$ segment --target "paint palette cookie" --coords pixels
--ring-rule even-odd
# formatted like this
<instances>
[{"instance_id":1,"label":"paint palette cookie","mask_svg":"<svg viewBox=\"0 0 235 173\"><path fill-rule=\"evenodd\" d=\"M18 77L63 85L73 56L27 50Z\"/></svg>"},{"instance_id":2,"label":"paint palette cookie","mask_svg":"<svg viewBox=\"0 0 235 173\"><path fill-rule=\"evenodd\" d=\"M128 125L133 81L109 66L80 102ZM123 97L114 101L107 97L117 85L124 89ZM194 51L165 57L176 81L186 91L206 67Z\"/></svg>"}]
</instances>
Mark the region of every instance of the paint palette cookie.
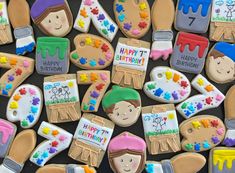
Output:
<instances>
[{"instance_id":1,"label":"paint palette cookie","mask_svg":"<svg viewBox=\"0 0 235 173\"><path fill-rule=\"evenodd\" d=\"M0 158L4 158L8 153L9 149L10 148L16 133L17 129L17 128L14 124L3 119L0 119Z\"/></svg>"},{"instance_id":2,"label":"paint palette cookie","mask_svg":"<svg viewBox=\"0 0 235 173\"><path fill-rule=\"evenodd\" d=\"M206 72L208 77L212 80L217 83L226 83L231 82L235 80L235 57L233 53L235 50L235 45L223 42L218 42L220 43L216 43L208 55L206 63Z\"/></svg>"},{"instance_id":3,"label":"paint palette cookie","mask_svg":"<svg viewBox=\"0 0 235 173\"><path fill-rule=\"evenodd\" d=\"M129 88L124 88L114 85L111 90L107 92L103 98L102 103L103 108L106 113L111 120L116 124L122 127L127 127L133 125L138 120L141 110L141 98L139 94L136 90Z\"/></svg>"},{"instance_id":4,"label":"paint palette cookie","mask_svg":"<svg viewBox=\"0 0 235 173\"><path fill-rule=\"evenodd\" d=\"M90 34L80 34L75 37L74 42L76 48L77 49L72 52L71 51L70 58L71 62L77 66L82 69L96 70L103 69L107 67L112 63L114 56L114 50L112 46L109 42L102 38L98 36Z\"/></svg>"},{"instance_id":5,"label":"paint palette cookie","mask_svg":"<svg viewBox=\"0 0 235 173\"><path fill-rule=\"evenodd\" d=\"M151 81L144 84L144 91L148 97L149 97L157 101L165 103L177 103L181 102L187 98L188 98L191 92L191 86L189 81L185 75L179 72L168 67L156 67L151 71L150 75Z\"/></svg>"},{"instance_id":6,"label":"paint palette cookie","mask_svg":"<svg viewBox=\"0 0 235 173\"><path fill-rule=\"evenodd\" d=\"M207 115L203 115L201 116L197 116L184 121L180 124L180 132L183 137L183 139L181 142L182 148L184 151L199 152L209 150L220 144L223 140L225 136L225 131L226 131L224 123L218 118L214 116Z\"/></svg>"},{"instance_id":7,"label":"paint palette cookie","mask_svg":"<svg viewBox=\"0 0 235 173\"><path fill-rule=\"evenodd\" d=\"M204 67L205 61L206 56L209 48L209 40L205 37L194 34L187 33L183 32L179 32L177 37L176 40L173 53L170 60L171 67L177 70L190 73L199 74L201 73Z\"/></svg>"},{"instance_id":8,"label":"paint palette cookie","mask_svg":"<svg viewBox=\"0 0 235 173\"><path fill-rule=\"evenodd\" d=\"M118 0L114 0L114 12L116 19L117 22L121 30L127 37L136 38L138 38L137 39L142 37L147 33L149 29L151 24L151 20L150 9L148 2L145 0L138 0L140 1L132 0L126 0L122 1Z\"/></svg>"},{"instance_id":9,"label":"paint palette cookie","mask_svg":"<svg viewBox=\"0 0 235 173\"><path fill-rule=\"evenodd\" d=\"M210 20L212 4L212 0L178 0L176 13L175 22L175 28L180 31L183 31L195 33L205 33L207 32Z\"/></svg>"},{"instance_id":10,"label":"paint palette cookie","mask_svg":"<svg viewBox=\"0 0 235 173\"><path fill-rule=\"evenodd\" d=\"M32 6L31 9L31 17L34 22L39 28L43 33L50 36L63 37L69 33L72 28L73 24L73 16L68 3L67 0L36 0Z\"/></svg>"},{"instance_id":11,"label":"paint palette cookie","mask_svg":"<svg viewBox=\"0 0 235 173\"><path fill-rule=\"evenodd\" d=\"M42 109L43 103L43 98L41 90L37 87L33 85L27 84L23 85L22 85L16 89L9 101L7 106L7 110L6 115L8 120L12 122L16 122L19 121L22 128L30 128L34 126L36 124L40 117Z\"/></svg>"}]
</instances>

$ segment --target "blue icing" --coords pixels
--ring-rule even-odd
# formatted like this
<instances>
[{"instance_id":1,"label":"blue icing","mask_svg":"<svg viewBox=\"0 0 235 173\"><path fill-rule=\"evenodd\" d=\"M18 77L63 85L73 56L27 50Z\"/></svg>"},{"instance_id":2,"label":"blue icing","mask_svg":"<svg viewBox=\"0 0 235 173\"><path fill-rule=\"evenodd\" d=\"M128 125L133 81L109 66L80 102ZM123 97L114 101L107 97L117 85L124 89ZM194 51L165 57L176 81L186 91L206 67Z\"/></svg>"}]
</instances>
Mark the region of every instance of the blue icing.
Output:
<instances>
[{"instance_id":1,"label":"blue icing","mask_svg":"<svg viewBox=\"0 0 235 173\"><path fill-rule=\"evenodd\" d=\"M28 115L27 118L31 124L34 120L34 116L32 115Z\"/></svg>"},{"instance_id":2,"label":"blue icing","mask_svg":"<svg viewBox=\"0 0 235 173\"><path fill-rule=\"evenodd\" d=\"M8 95L8 91L4 90L2 90L2 94L4 95Z\"/></svg>"},{"instance_id":3,"label":"blue icing","mask_svg":"<svg viewBox=\"0 0 235 173\"><path fill-rule=\"evenodd\" d=\"M171 98L171 94L167 92L164 94L164 99L165 99L169 101Z\"/></svg>"},{"instance_id":4,"label":"blue icing","mask_svg":"<svg viewBox=\"0 0 235 173\"><path fill-rule=\"evenodd\" d=\"M110 26L109 31L112 32L116 31L115 30L115 26L113 24L111 25Z\"/></svg>"},{"instance_id":5,"label":"blue icing","mask_svg":"<svg viewBox=\"0 0 235 173\"><path fill-rule=\"evenodd\" d=\"M48 152L44 152L42 155L43 158L47 158L49 156Z\"/></svg>"},{"instance_id":6,"label":"blue icing","mask_svg":"<svg viewBox=\"0 0 235 173\"><path fill-rule=\"evenodd\" d=\"M6 84L6 85L5 89L8 90L12 89L13 85L11 84Z\"/></svg>"},{"instance_id":7,"label":"blue icing","mask_svg":"<svg viewBox=\"0 0 235 173\"><path fill-rule=\"evenodd\" d=\"M203 148L208 149L210 149L210 143L209 145L208 141L205 141L203 144Z\"/></svg>"},{"instance_id":8,"label":"blue icing","mask_svg":"<svg viewBox=\"0 0 235 173\"><path fill-rule=\"evenodd\" d=\"M163 92L164 91L160 88L158 88L154 93L155 96L160 97Z\"/></svg>"},{"instance_id":9,"label":"blue icing","mask_svg":"<svg viewBox=\"0 0 235 173\"><path fill-rule=\"evenodd\" d=\"M95 109L95 107L94 106L90 106L89 109L90 111L94 111Z\"/></svg>"},{"instance_id":10,"label":"blue icing","mask_svg":"<svg viewBox=\"0 0 235 173\"><path fill-rule=\"evenodd\" d=\"M38 109L38 107L36 107L32 106L31 109L32 114L33 113L37 113Z\"/></svg>"},{"instance_id":11,"label":"blue icing","mask_svg":"<svg viewBox=\"0 0 235 173\"><path fill-rule=\"evenodd\" d=\"M220 52L226 56L230 58L235 62L235 52L234 54L235 50L235 45L224 42L218 42L220 43L216 43L214 47L214 49Z\"/></svg>"},{"instance_id":12,"label":"blue icing","mask_svg":"<svg viewBox=\"0 0 235 173\"><path fill-rule=\"evenodd\" d=\"M95 60L91 60L90 62L90 66L94 67L95 65L96 67L96 61Z\"/></svg>"},{"instance_id":13,"label":"blue icing","mask_svg":"<svg viewBox=\"0 0 235 173\"><path fill-rule=\"evenodd\" d=\"M186 109L185 114L188 118L191 114L192 113L188 110L187 111Z\"/></svg>"},{"instance_id":14,"label":"blue icing","mask_svg":"<svg viewBox=\"0 0 235 173\"><path fill-rule=\"evenodd\" d=\"M200 143L196 143L194 146L195 151L200 151L201 145L200 147Z\"/></svg>"},{"instance_id":15,"label":"blue icing","mask_svg":"<svg viewBox=\"0 0 235 173\"><path fill-rule=\"evenodd\" d=\"M146 169L147 173L154 173L154 164L146 164Z\"/></svg>"},{"instance_id":16,"label":"blue icing","mask_svg":"<svg viewBox=\"0 0 235 173\"><path fill-rule=\"evenodd\" d=\"M207 16L210 5L211 7L212 0L179 0L178 9L180 12L182 9L184 14L188 14L190 10L190 7L195 14L198 10L200 6L201 5L202 5L202 9L201 14L203 17Z\"/></svg>"},{"instance_id":17,"label":"blue icing","mask_svg":"<svg viewBox=\"0 0 235 173\"><path fill-rule=\"evenodd\" d=\"M37 159L36 163L39 165L41 165L43 163L43 159Z\"/></svg>"},{"instance_id":18,"label":"blue icing","mask_svg":"<svg viewBox=\"0 0 235 173\"><path fill-rule=\"evenodd\" d=\"M123 5L119 4L116 4L116 11L119 13L123 11L124 10Z\"/></svg>"},{"instance_id":19,"label":"blue icing","mask_svg":"<svg viewBox=\"0 0 235 173\"><path fill-rule=\"evenodd\" d=\"M94 99L90 100L90 104L96 105L96 100L92 100Z\"/></svg>"},{"instance_id":20,"label":"blue icing","mask_svg":"<svg viewBox=\"0 0 235 173\"><path fill-rule=\"evenodd\" d=\"M118 20L121 22L123 22L125 19L125 14L122 14L118 16Z\"/></svg>"},{"instance_id":21,"label":"blue icing","mask_svg":"<svg viewBox=\"0 0 235 173\"><path fill-rule=\"evenodd\" d=\"M109 21L107 20L106 19L103 23L105 27L109 26Z\"/></svg>"},{"instance_id":22,"label":"blue icing","mask_svg":"<svg viewBox=\"0 0 235 173\"><path fill-rule=\"evenodd\" d=\"M87 63L86 59L84 58L80 58L79 62L83 65Z\"/></svg>"}]
</instances>

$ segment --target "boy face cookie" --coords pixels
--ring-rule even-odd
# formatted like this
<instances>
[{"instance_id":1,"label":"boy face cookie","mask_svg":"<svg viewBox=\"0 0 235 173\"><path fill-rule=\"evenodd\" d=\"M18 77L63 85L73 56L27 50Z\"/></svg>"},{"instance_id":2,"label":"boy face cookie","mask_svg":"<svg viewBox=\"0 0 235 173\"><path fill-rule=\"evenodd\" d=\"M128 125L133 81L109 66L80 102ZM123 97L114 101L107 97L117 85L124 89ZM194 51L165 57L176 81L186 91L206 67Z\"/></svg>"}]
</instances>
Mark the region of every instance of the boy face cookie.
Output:
<instances>
[{"instance_id":1,"label":"boy face cookie","mask_svg":"<svg viewBox=\"0 0 235 173\"><path fill-rule=\"evenodd\" d=\"M102 104L104 110L108 115L110 119L118 125L124 127L130 126L134 124L137 120L140 114L141 110L141 99L139 93L133 89L128 88L124 88L117 86L113 86L112 90L107 93L106 94L103 99Z\"/></svg>"}]
</instances>

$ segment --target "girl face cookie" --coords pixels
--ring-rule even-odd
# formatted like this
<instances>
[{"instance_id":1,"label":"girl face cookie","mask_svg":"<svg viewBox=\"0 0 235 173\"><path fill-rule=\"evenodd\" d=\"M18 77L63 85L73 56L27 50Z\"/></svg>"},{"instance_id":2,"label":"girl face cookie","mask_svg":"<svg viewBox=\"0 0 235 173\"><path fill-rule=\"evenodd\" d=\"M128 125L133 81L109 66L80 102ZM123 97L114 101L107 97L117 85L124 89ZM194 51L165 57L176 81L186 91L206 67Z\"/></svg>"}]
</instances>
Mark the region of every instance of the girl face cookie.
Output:
<instances>
[{"instance_id":1,"label":"girl face cookie","mask_svg":"<svg viewBox=\"0 0 235 173\"><path fill-rule=\"evenodd\" d=\"M124 88L117 86L113 86L112 90L106 93L106 94L103 99L102 104L104 110L108 115L111 120L118 125L124 127L130 126L134 124L137 121L141 111L141 99L139 93L133 89L128 88Z\"/></svg>"}]
</instances>

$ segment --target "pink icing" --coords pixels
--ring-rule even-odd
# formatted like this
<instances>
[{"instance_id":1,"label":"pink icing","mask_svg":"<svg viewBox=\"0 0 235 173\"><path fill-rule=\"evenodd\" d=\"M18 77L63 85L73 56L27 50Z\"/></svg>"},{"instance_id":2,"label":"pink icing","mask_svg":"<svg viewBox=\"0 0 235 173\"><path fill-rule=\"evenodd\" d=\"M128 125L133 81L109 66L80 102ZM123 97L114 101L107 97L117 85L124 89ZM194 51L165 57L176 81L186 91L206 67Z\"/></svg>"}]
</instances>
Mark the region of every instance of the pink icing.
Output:
<instances>
[{"instance_id":1,"label":"pink icing","mask_svg":"<svg viewBox=\"0 0 235 173\"><path fill-rule=\"evenodd\" d=\"M172 54L173 50L171 47L170 49L162 50L152 50L150 56L150 58L154 59L152 60L157 60L161 58L162 56L163 60L167 60L170 54Z\"/></svg>"},{"instance_id":2,"label":"pink icing","mask_svg":"<svg viewBox=\"0 0 235 173\"><path fill-rule=\"evenodd\" d=\"M23 65L25 68L29 67L29 62L26 60L23 61Z\"/></svg>"},{"instance_id":3,"label":"pink icing","mask_svg":"<svg viewBox=\"0 0 235 173\"><path fill-rule=\"evenodd\" d=\"M29 91L31 95L35 95L36 93L37 92L33 89L29 88Z\"/></svg>"},{"instance_id":4,"label":"pink icing","mask_svg":"<svg viewBox=\"0 0 235 173\"><path fill-rule=\"evenodd\" d=\"M141 32L137 29L133 29L135 30L132 30L132 34L135 35L139 35L140 33Z\"/></svg>"},{"instance_id":5,"label":"pink icing","mask_svg":"<svg viewBox=\"0 0 235 173\"><path fill-rule=\"evenodd\" d=\"M93 2L93 0L85 0L84 3L84 5L91 6Z\"/></svg>"},{"instance_id":6,"label":"pink icing","mask_svg":"<svg viewBox=\"0 0 235 173\"><path fill-rule=\"evenodd\" d=\"M126 131L125 133L112 139L110 142L108 149L111 152L115 152L123 150L125 150L140 151L142 152L146 150L146 144L144 140L140 138L135 136L130 136Z\"/></svg>"},{"instance_id":7,"label":"pink icing","mask_svg":"<svg viewBox=\"0 0 235 173\"><path fill-rule=\"evenodd\" d=\"M106 55L106 60L109 60L107 61L111 60L112 56L112 53L111 52L107 52Z\"/></svg>"},{"instance_id":8,"label":"pink icing","mask_svg":"<svg viewBox=\"0 0 235 173\"><path fill-rule=\"evenodd\" d=\"M223 98L224 97L218 94L216 97L217 102L218 101L221 101Z\"/></svg>"},{"instance_id":9,"label":"pink icing","mask_svg":"<svg viewBox=\"0 0 235 173\"><path fill-rule=\"evenodd\" d=\"M5 144L10 137L12 135L13 135L15 129L14 128L12 125L3 120L0 120L0 133L2 133L2 143Z\"/></svg>"},{"instance_id":10,"label":"pink icing","mask_svg":"<svg viewBox=\"0 0 235 173\"><path fill-rule=\"evenodd\" d=\"M106 74L105 73L101 73L100 76L103 81L106 81L108 79Z\"/></svg>"}]
</instances>

